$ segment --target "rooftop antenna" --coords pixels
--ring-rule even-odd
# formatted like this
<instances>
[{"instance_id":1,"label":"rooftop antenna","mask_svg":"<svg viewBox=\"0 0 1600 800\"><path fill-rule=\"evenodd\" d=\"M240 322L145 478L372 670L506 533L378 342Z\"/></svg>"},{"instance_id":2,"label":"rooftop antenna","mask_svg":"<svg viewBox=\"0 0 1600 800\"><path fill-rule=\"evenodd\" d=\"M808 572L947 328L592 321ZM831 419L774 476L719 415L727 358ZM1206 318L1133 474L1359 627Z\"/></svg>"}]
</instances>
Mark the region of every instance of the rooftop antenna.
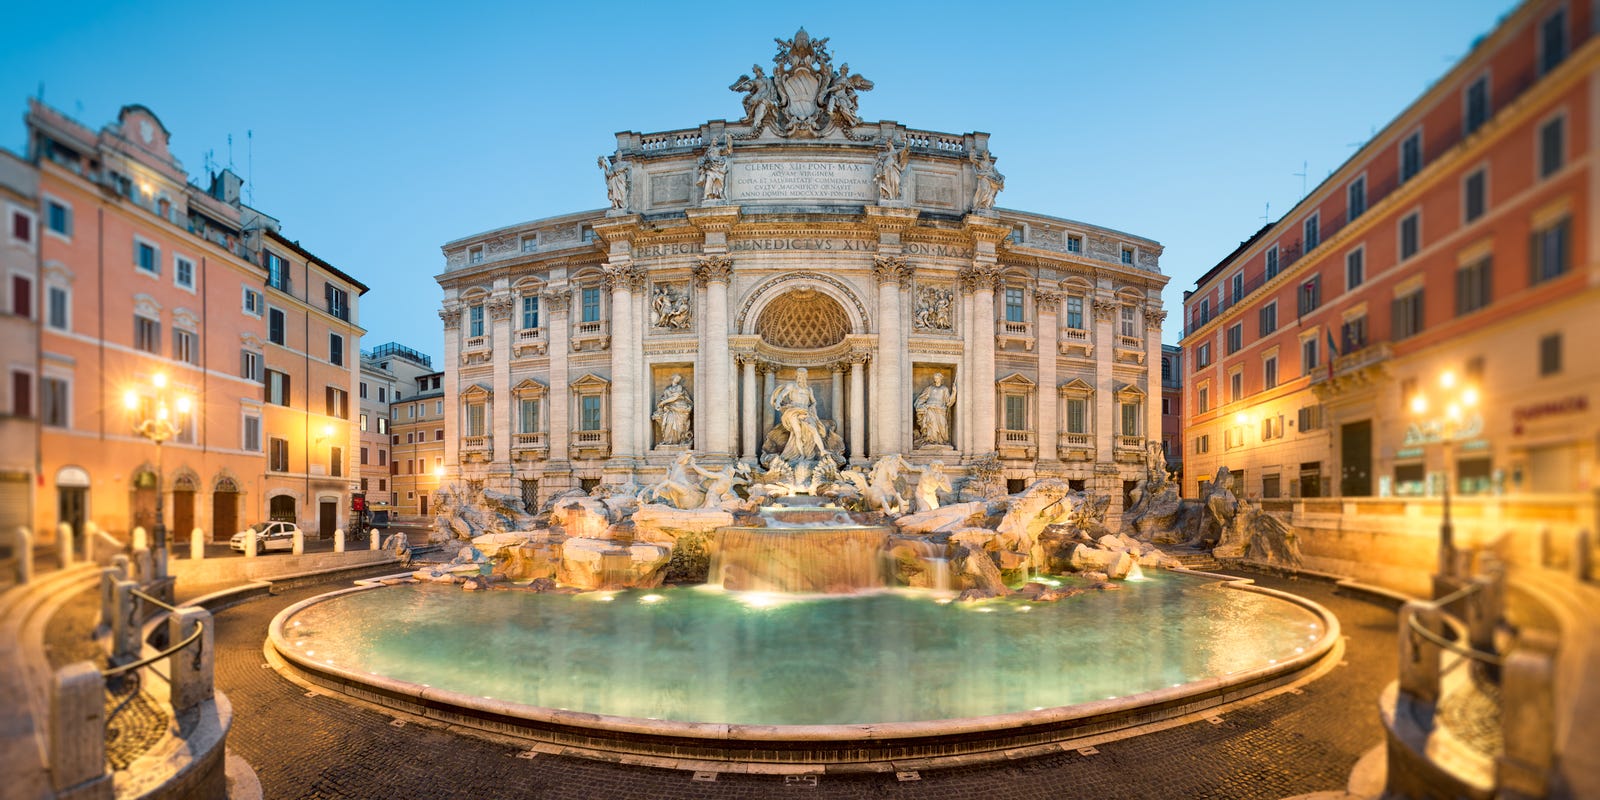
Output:
<instances>
[{"instance_id":1,"label":"rooftop antenna","mask_svg":"<svg viewBox=\"0 0 1600 800\"><path fill-rule=\"evenodd\" d=\"M1260 218L1263 222L1264 225L1270 222L1270 201L1265 204L1264 214Z\"/></svg>"},{"instance_id":2,"label":"rooftop antenna","mask_svg":"<svg viewBox=\"0 0 1600 800\"><path fill-rule=\"evenodd\" d=\"M1292 174L1302 178L1302 199L1306 196L1307 192L1308 162L1303 161L1302 167L1302 171Z\"/></svg>"},{"instance_id":3,"label":"rooftop antenna","mask_svg":"<svg viewBox=\"0 0 1600 800\"><path fill-rule=\"evenodd\" d=\"M230 132L227 137L228 147L228 170L232 171L234 169L233 148L233 136Z\"/></svg>"},{"instance_id":4,"label":"rooftop antenna","mask_svg":"<svg viewBox=\"0 0 1600 800\"><path fill-rule=\"evenodd\" d=\"M253 130L247 129L247 172L246 193L247 203L253 207L254 203L253 196Z\"/></svg>"},{"instance_id":5,"label":"rooftop antenna","mask_svg":"<svg viewBox=\"0 0 1600 800\"><path fill-rule=\"evenodd\" d=\"M1375 125L1369 128L1369 136L1365 139L1355 142L1347 143L1347 147L1359 149L1367 144L1376 134L1376 130Z\"/></svg>"}]
</instances>

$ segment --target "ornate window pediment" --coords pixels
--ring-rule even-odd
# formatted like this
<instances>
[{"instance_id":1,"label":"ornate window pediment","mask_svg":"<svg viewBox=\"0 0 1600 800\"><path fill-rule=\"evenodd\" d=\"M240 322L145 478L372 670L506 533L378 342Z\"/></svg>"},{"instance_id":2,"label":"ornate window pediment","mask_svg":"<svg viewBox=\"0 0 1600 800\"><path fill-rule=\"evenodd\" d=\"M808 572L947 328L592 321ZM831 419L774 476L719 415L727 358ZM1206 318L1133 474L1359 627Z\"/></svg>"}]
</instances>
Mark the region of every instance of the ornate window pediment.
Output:
<instances>
[{"instance_id":1,"label":"ornate window pediment","mask_svg":"<svg viewBox=\"0 0 1600 800\"><path fill-rule=\"evenodd\" d=\"M162 308L161 304L148 294L139 293L134 296L134 305L135 313L147 317L159 318Z\"/></svg>"},{"instance_id":2,"label":"ornate window pediment","mask_svg":"<svg viewBox=\"0 0 1600 800\"><path fill-rule=\"evenodd\" d=\"M512 388L512 394L519 399L536 399L545 396L548 390L547 385L528 377Z\"/></svg>"},{"instance_id":3,"label":"ornate window pediment","mask_svg":"<svg viewBox=\"0 0 1600 800\"><path fill-rule=\"evenodd\" d=\"M75 281L75 275L72 270L60 261L52 259L45 262L43 266L43 273L46 282L62 285L69 285Z\"/></svg>"},{"instance_id":4,"label":"ornate window pediment","mask_svg":"<svg viewBox=\"0 0 1600 800\"><path fill-rule=\"evenodd\" d=\"M1115 395L1120 402L1142 402L1146 396L1146 392L1136 384L1130 383L1121 386L1116 390Z\"/></svg>"},{"instance_id":5,"label":"ornate window pediment","mask_svg":"<svg viewBox=\"0 0 1600 800\"><path fill-rule=\"evenodd\" d=\"M198 325L198 316L192 311L186 308L180 307L173 310L173 322L175 327L191 330L197 329Z\"/></svg>"},{"instance_id":6,"label":"ornate window pediment","mask_svg":"<svg viewBox=\"0 0 1600 800\"><path fill-rule=\"evenodd\" d=\"M1080 378L1074 378L1058 386L1058 393L1063 396L1076 397L1088 397L1093 395L1095 391L1093 386Z\"/></svg>"},{"instance_id":7,"label":"ornate window pediment","mask_svg":"<svg viewBox=\"0 0 1600 800\"><path fill-rule=\"evenodd\" d=\"M998 388L1005 389L1031 391L1035 388L1037 384L1026 376L1020 373L1013 373L995 382Z\"/></svg>"},{"instance_id":8,"label":"ornate window pediment","mask_svg":"<svg viewBox=\"0 0 1600 800\"><path fill-rule=\"evenodd\" d=\"M574 393L581 393L607 390L611 384L609 380L589 372L569 385Z\"/></svg>"},{"instance_id":9,"label":"ornate window pediment","mask_svg":"<svg viewBox=\"0 0 1600 800\"><path fill-rule=\"evenodd\" d=\"M460 393L461 399L466 402L482 402L492 397L492 389L481 384L474 384Z\"/></svg>"}]
</instances>

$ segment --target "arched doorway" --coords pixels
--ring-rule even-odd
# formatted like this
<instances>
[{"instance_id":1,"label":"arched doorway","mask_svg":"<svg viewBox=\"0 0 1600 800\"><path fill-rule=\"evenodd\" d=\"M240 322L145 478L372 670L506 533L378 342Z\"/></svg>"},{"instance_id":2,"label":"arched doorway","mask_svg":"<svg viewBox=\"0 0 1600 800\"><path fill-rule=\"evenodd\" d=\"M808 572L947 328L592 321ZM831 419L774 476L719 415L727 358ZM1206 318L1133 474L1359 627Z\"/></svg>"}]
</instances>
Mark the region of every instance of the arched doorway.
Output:
<instances>
[{"instance_id":1,"label":"arched doorway","mask_svg":"<svg viewBox=\"0 0 1600 800\"><path fill-rule=\"evenodd\" d=\"M173 541L186 542L189 535L195 526L195 497L198 481L193 473L186 470L173 479L171 497L173 526L172 531Z\"/></svg>"},{"instance_id":2,"label":"arched doorway","mask_svg":"<svg viewBox=\"0 0 1600 800\"><path fill-rule=\"evenodd\" d=\"M269 511L268 516L270 520L277 521L298 522L296 499L291 495L278 495L269 498Z\"/></svg>"},{"instance_id":3,"label":"arched doorway","mask_svg":"<svg viewBox=\"0 0 1600 800\"><path fill-rule=\"evenodd\" d=\"M75 541L81 541L88 517L89 475L82 467L66 466L59 469L56 477L58 525L63 522L71 526Z\"/></svg>"},{"instance_id":4,"label":"arched doorway","mask_svg":"<svg viewBox=\"0 0 1600 800\"><path fill-rule=\"evenodd\" d=\"M240 528L237 515L238 505L238 485L232 478L219 478L215 485L212 498L212 541L228 541Z\"/></svg>"},{"instance_id":5,"label":"arched doorway","mask_svg":"<svg viewBox=\"0 0 1600 800\"><path fill-rule=\"evenodd\" d=\"M158 487L158 475L152 468L143 467L136 472L130 484L130 496L129 533L136 527L142 527L148 535L153 531L156 518L156 502Z\"/></svg>"}]
</instances>

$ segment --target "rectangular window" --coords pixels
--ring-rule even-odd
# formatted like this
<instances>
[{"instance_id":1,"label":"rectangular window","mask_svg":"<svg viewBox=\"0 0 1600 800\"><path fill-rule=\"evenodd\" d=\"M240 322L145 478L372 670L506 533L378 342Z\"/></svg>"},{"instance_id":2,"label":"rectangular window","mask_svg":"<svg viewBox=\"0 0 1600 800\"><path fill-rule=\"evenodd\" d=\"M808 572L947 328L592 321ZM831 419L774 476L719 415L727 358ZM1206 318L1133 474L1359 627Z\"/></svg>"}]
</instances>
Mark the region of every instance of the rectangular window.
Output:
<instances>
[{"instance_id":1,"label":"rectangular window","mask_svg":"<svg viewBox=\"0 0 1600 800\"><path fill-rule=\"evenodd\" d=\"M1208 342L1198 346L1196 353L1196 371L1211 364L1211 344Z\"/></svg>"},{"instance_id":2,"label":"rectangular window","mask_svg":"<svg viewBox=\"0 0 1600 800\"><path fill-rule=\"evenodd\" d=\"M1129 337L1134 337L1138 336L1136 313L1135 307L1131 305L1122 305L1120 309L1121 335Z\"/></svg>"},{"instance_id":3,"label":"rectangular window","mask_svg":"<svg viewBox=\"0 0 1600 800\"><path fill-rule=\"evenodd\" d=\"M1564 117L1558 116L1543 124L1539 131L1539 169L1541 178L1547 178L1559 171L1564 163L1565 138L1564 133Z\"/></svg>"},{"instance_id":4,"label":"rectangular window","mask_svg":"<svg viewBox=\"0 0 1600 800\"><path fill-rule=\"evenodd\" d=\"M1539 30L1539 65L1541 74L1548 72L1560 64L1567 54L1566 19L1565 9L1554 12L1545 19Z\"/></svg>"},{"instance_id":5,"label":"rectangular window","mask_svg":"<svg viewBox=\"0 0 1600 800\"><path fill-rule=\"evenodd\" d=\"M1066 299L1066 328L1078 330L1084 330L1084 300L1081 296L1069 295Z\"/></svg>"},{"instance_id":6,"label":"rectangular window","mask_svg":"<svg viewBox=\"0 0 1600 800\"><path fill-rule=\"evenodd\" d=\"M601 300L600 289L596 287L589 287L581 289L581 322L598 322L600 318Z\"/></svg>"},{"instance_id":7,"label":"rectangular window","mask_svg":"<svg viewBox=\"0 0 1600 800\"><path fill-rule=\"evenodd\" d=\"M595 395L586 395L581 398L581 430L602 430L601 407L602 397Z\"/></svg>"},{"instance_id":8,"label":"rectangular window","mask_svg":"<svg viewBox=\"0 0 1600 800\"><path fill-rule=\"evenodd\" d=\"M469 307L468 312L469 323L468 332L468 337L480 337L484 335L484 306L481 304L476 304Z\"/></svg>"},{"instance_id":9,"label":"rectangular window","mask_svg":"<svg viewBox=\"0 0 1600 800\"><path fill-rule=\"evenodd\" d=\"M59 378L43 377L40 382L40 420L43 426L65 428L69 426L69 400L68 381Z\"/></svg>"},{"instance_id":10,"label":"rectangular window","mask_svg":"<svg viewBox=\"0 0 1600 800\"><path fill-rule=\"evenodd\" d=\"M1230 394L1229 403L1236 402L1242 399L1244 395L1243 386L1243 377L1242 372L1235 372L1230 375Z\"/></svg>"},{"instance_id":11,"label":"rectangular window","mask_svg":"<svg viewBox=\"0 0 1600 800\"><path fill-rule=\"evenodd\" d=\"M249 350L241 350L241 377L249 380L256 381L262 380L262 359L260 354Z\"/></svg>"},{"instance_id":12,"label":"rectangular window","mask_svg":"<svg viewBox=\"0 0 1600 800\"><path fill-rule=\"evenodd\" d=\"M481 403L472 403L467 406L467 414L466 427L468 436L484 436L485 406ZM408 432L408 436L415 435Z\"/></svg>"},{"instance_id":13,"label":"rectangular window","mask_svg":"<svg viewBox=\"0 0 1600 800\"><path fill-rule=\"evenodd\" d=\"M1346 259L1346 287L1347 291L1357 288L1363 284L1365 279L1364 262L1364 249L1358 248L1348 253Z\"/></svg>"},{"instance_id":14,"label":"rectangular window","mask_svg":"<svg viewBox=\"0 0 1600 800\"><path fill-rule=\"evenodd\" d=\"M360 399L364 400L368 399L369 391L367 382L363 381L359 383L359 388L358 390Z\"/></svg>"},{"instance_id":15,"label":"rectangular window","mask_svg":"<svg viewBox=\"0 0 1600 800\"><path fill-rule=\"evenodd\" d=\"M1320 214L1314 213L1305 220L1303 225L1304 251L1308 252L1317 247L1320 242Z\"/></svg>"},{"instance_id":16,"label":"rectangular window","mask_svg":"<svg viewBox=\"0 0 1600 800\"><path fill-rule=\"evenodd\" d=\"M267 250L264 257L267 273L267 285L286 293L290 292L291 286L287 260Z\"/></svg>"},{"instance_id":17,"label":"rectangular window","mask_svg":"<svg viewBox=\"0 0 1600 800\"><path fill-rule=\"evenodd\" d=\"M1559 277L1569 270L1569 244L1570 218L1563 218L1557 222L1533 233L1531 239L1530 265L1531 269L1530 284L1536 284Z\"/></svg>"},{"instance_id":18,"label":"rectangular window","mask_svg":"<svg viewBox=\"0 0 1600 800\"><path fill-rule=\"evenodd\" d=\"M284 406L290 406L290 391L291 385L290 376L286 373L268 369L264 373L264 402Z\"/></svg>"},{"instance_id":19,"label":"rectangular window","mask_svg":"<svg viewBox=\"0 0 1600 800\"><path fill-rule=\"evenodd\" d=\"M1540 375L1545 376L1558 375L1562 370L1563 351L1561 334L1557 333L1541 337L1539 344L1539 353Z\"/></svg>"},{"instance_id":20,"label":"rectangular window","mask_svg":"<svg viewBox=\"0 0 1600 800\"><path fill-rule=\"evenodd\" d=\"M1456 314L1460 316L1486 307L1490 302L1492 291L1492 257L1486 256L1477 261L1458 268L1456 274Z\"/></svg>"},{"instance_id":21,"label":"rectangular window","mask_svg":"<svg viewBox=\"0 0 1600 800\"><path fill-rule=\"evenodd\" d=\"M1203 325L1211 319L1210 296L1201 299L1198 307L1199 319L1198 323Z\"/></svg>"},{"instance_id":22,"label":"rectangular window","mask_svg":"<svg viewBox=\"0 0 1600 800\"><path fill-rule=\"evenodd\" d=\"M1348 185L1347 192L1347 216L1349 220L1354 220L1365 212L1367 205L1366 176L1359 176Z\"/></svg>"},{"instance_id":23,"label":"rectangular window","mask_svg":"<svg viewBox=\"0 0 1600 800\"><path fill-rule=\"evenodd\" d=\"M468 260L470 264L478 264L484 262L484 249L481 245L468 248Z\"/></svg>"},{"instance_id":24,"label":"rectangular window","mask_svg":"<svg viewBox=\"0 0 1600 800\"><path fill-rule=\"evenodd\" d=\"M1267 280L1270 280L1278 274L1280 269L1280 262L1279 249L1276 244L1266 250L1265 259L1265 272Z\"/></svg>"},{"instance_id":25,"label":"rectangular window","mask_svg":"<svg viewBox=\"0 0 1600 800\"><path fill-rule=\"evenodd\" d=\"M273 437L269 439L269 470L276 472L289 472L289 452L287 439Z\"/></svg>"},{"instance_id":26,"label":"rectangular window","mask_svg":"<svg viewBox=\"0 0 1600 800\"><path fill-rule=\"evenodd\" d=\"M1471 83L1466 90L1464 106L1464 135L1470 135L1488 121L1490 113L1490 96L1489 75L1482 75Z\"/></svg>"},{"instance_id":27,"label":"rectangular window","mask_svg":"<svg viewBox=\"0 0 1600 800\"><path fill-rule=\"evenodd\" d=\"M331 364L338 366L343 366L345 361L344 356L344 337L338 334L329 333L329 360Z\"/></svg>"},{"instance_id":28,"label":"rectangular window","mask_svg":"<svg viewBox=\"0 0 1600 800\"><path fill-rule=\"evenodd\" d=\"M1210 410L1209 397L1209 391L1208 387L1200 387L1197 392L1197 413L1205 413Z\"/></svg>"},{"instance_id":29,"label":"rectangular window","mask_svg":"<svg viewBox=\"0 0 1600 800\"><path fill-rule=\"evenodd\" d=\"M596 233L591 225L580 225L580 240L585 243L589 243L596 240Z\"/></svg>"},{"instance_id":30,"label":"rectangular window","mask_svg":"<svg viewBox=\"0 0 1600 800\"><path fill-rule=\"evenodd\" d=\"M177 287L193 290L195 286L194 262L186 257L174 255L174 280Z\"/></svg>"},{"instance_id":31,"label":"rectangular window","mask_svg":"<svg viewBox=\"0 0 1600 800\"><path fill-rule=\"evenodd\" d=\"M348 418L348 391L328 385L325 389L325 415L344 419Z\"/></svg>"},{"instance_id":32,"label":"rectangular window","mask_svg":"<svg viewBox=\"0 0 1600 800\"><path fill-rule=\"evenodd\" d=\"M387 391L386 387L379 386L377 394L378 403L386 403L387 401L386 395Z\"/></svg>"},{"instance_id":33,"label":"rectangular window","mask_svg":"<svg viewBox=\"0 0 1600 800\"><path fill-rule=\"evenodd\" d=\"M1420 288L1410 293L1395 299L1392 306L1393 312L1393 329L1392 338L1396 341L1402 340L1420 333L1423 328L1423 290Z\"/></svg>"},{"instance_id":34,"label":"rectangular window","mask_svg":"<svg viewBox=\"0 0 1600 800\"><path fill-rule=\"evenodd\" d=\"M53 329L64 331L70 330L70 297L67 289L55 286L49 286L47 292L46 324Z\"/></svg>"},{"instance_id":35,"label":"rectangular window","mask_svg":"<svg viewBox=\"0 0 1600 800\"><path fill-rule=\"evenodd\" d=\"M1298 411L1298 428L1302 433L1317 430L1322 427L1322 407L1318 405L1302 407Z\"/></svg>"},{"instance_id":36,"label":"rectangular window","mask_svg":"<svg viewBox=\"0 0 1600 800\"><path fill-rule=\"evenodd\" d=\"M1410 135L1402 142L1401 149L1400 180L1403 184L1420 172L1423 166L1423 149L1422 134L1420 130Z\"/></svg>"},{"instance_id":37,"label":"rectangular window","mask_svg":"<svg viewBox=\"0 0 1600 800\"><path fill-rule=\"evenodd\" d=\"M1258 312L1258 336L1265 336L1274 332L1277 327L1277 305L1275 300L1261 307Z\"/></svg>"},{"instance_id":38,"label":"rectangular window","mask_svg":"<svg viewBox=\"0 0 1600 800\"><path fill-rule=\"evenodd\" d=\"M538 243L537 234L521 237L520 246L521 252L526 253L536 252Z\"/></svg>"},{"instance_id":39,"label":"rectangular window","mask_svg":"<svg viewBox=\"0 0 1600 800\"><path fill-rule=\"evenodd\" d=\"M342 447L330 447L329 466L329 475L332 477L341 477L343 474L343 468Z\"/></svg>"},{"instance_id":40,"label":"rectangular window","mask_svg":"<svg viewBox=\"0 0 1600 800\"><path fill-rule=\"evenodd\" d=\"M1302 374L1307 375L1317 368L1319 361L1319 342L1314 336L1301 342L1302 352Z\"/></svg>"},{"instance_id":41,"label":"rectangular window","mask_svg":"<svg viewBox=\"0 0 1600 800\"><path fill-rule=\"evenodd\" d=\"M377 419L377 432L380 434L386 434L389 430L389 419L385 416L380 415Z\"/></svg>"},{"instance_id":42,"label":"rectangular window","mask_svg":"<svg viewBox=\"0 0 1600 800\"><path fill-rule=\"evenodd\" d=\"M196 335L189 331L174 329L173 334L173 358L178 361L190 364L199 364L199 358Z\"/></svg>"},{"instance_id":43,"label":"rectangular window","mask_svg":"<svg viewBox=\"0 0 1600 800\"><path fill-rule=\"evenodd\" d=\"M369 430L369 415L365 413L361 413L359 416L359 429L361 432L365 432Z\"/></svg>"},{"instance_id":44,"label":"rectangular window","mask_svg":"<svg viewBox=\"0 0 1600 800\"><path fill-rule=\"evenodd\" d=\"M1194 443L1194 453L1199 454L1207 453L1209 450L1209 435L1202 435L1195 438Z\"/></svg>"},{"instance_id":45,"label":"rectangular window","mask_svg":"<svg viewBox=\"0 0 1600 800\"><path fill-rule=\"evenodd\" d=\"M1298 314L1303 316L1317 309L1320 305L1320 275L1316 275L1305 281L1301 285L1298 292Z\"/></svg>"},{"instance_id":46,"label":"rectangular window","mask_svg":"<svg viewBox=\"0 0 1600 800\"><path fill-rule=\"evenodd\" d=\"M1004 304L1005 322L1024 322L1024 290L1020 288L1007 287L1004 291Z\"/></svg>"},{"instance_id":47,"label":"rectangular window","mask_svg":"<svg viewBox=\"0 0 1600 800\"><path fill-rule=\"evenodd\" d=\"M1278 364L1276 356L1266 358L1263 362L1263 383L1264 389L1270 389L1275 388L1278 384Z\"/></svg>"},{"instance_id":48,"label":"rectangular window","mask_svg":"<svg viewBox=\"0 0 1600 800\"><path fill-rule=\"evenodd\" d=\"M244 416L243 421L242 449L251 452L261 452L261 418L256 416Z\"/></svg>"},{"instance_id":49,"label":"rectangular window","mask_svg":"<svg viewBox=\"0 0 1600 800\"><path fill-rule=\"evenodd\" d=\"M30 277L22 275L12 275L11 288L12 313L19 317L32 319L33 282Z\"/></svg>"},{"instance_id":50,"label":"rectangular window","mask_svg":"<svg viewBox=\"0 0 1600 800\"><path fill-rule=\"evenodd\" d=\"M1164 396L1161 401L1161 413L1165 416L1171 415L1171 400Z\"/></svg>"},{"instance_id":51,"label":"rectangular window","mask_svg":"<svg viewBox=\"0 0 1600 800\"><path fill-rule=\"evenodd\" d=\"M539 299L535 294L522 297L522 329L531 329L539 327Z\"/></svg>"},{"instance_id":52,"label":"rectangular window","mask_svg":"<svg viewBox=\"0 0 1600 800\"><path fill-rule=\"evenodd\" d=\"M520 399L519 410L520 433L535 433L540 430L539 419L539 400L530 398Z\"/></svg>"},{"instance_id":53,"label":"rectangular window","mask_svg":"<svg viewBox=\"0 0 1600 800\"><path fill-rule=\"evenodd\" d=\"M343 321L350 321L349 291L337 287L331 283L325 283L325 302L329 314Z\"/></svg>"},{"instance_id":54,"label":"rectangular window","mask_svg":"<svg viewBox=\"0 0 1600 800\"><path fill-rule=\"evenodd\" d=\"M260 318L264 306L262 293L247 287L243 289L242 309L245 314Z\"/></svg>"},{"instance_id":55,"label":"rectangular window","mask_svg":"<svg viewBox=\"0 0 1600 800\"><path fill-rule=\"evenodd\" d=\"M1081 253L1083 245L1083 237L1076 235L1068 235L1066 241L1067 252L1072 253Z\"/></svg>"},{"instance_id":56,"label":"rectangular window","mask_svg":"<svg viewBox=\"0 0 1600 800\"><path fill-rule=\"evenodd\" d=\"M26 213L19 210L13 210L11 216L11 236L14 241L30 247L33 242L33 218Z\"/></svg>"},{"instance_id":57,"label":"rectangular window","mask_svg":"<svg viewBox=\"0 0 1600 800\"><path fill-rule=\"evenodd\" d=\"M1486 210L1487 195L1486 190L1486 171L1481 168L1467 175L1463 183L1463 206L1464 222L1469 224L1482 217Z\"/></svg>"},{"instance_id":58,"label":"rectangular window","mask_svg":"<svg viewBox=\"0 0 1600 800\"><path fill-rule=\"evenodd\" d=\"M159 355L161 349L160 322L136 315L135 320L135 348L148 353Z\"/></svg>"},{"instance_id":59,"label":"rectangular window","mask_svg":"<svg viewBox=\"0 0 1600 800\"><path fill-rule=\"evenodd\" d=\"M1121 264L1130 265L1134 264L1135 258L1135 253L1134 248L1124 246L1121 251Z\"/></svg>"},{"instance_id":60,"label":"rectangular window","mask_svg":"<svg viewBox=\"0 0 1600 800\"><path fill-rule=\"evenodd\" d=\"M1399 257L1401 261L1407 260L1416 254L1420 248L1420 212L1413 212L1402 218L1399 227Z\"/></svg>"},{"instance_id":61,"label":"rectangular window","mask_svg":"<svg viewBox=\"0 0 1600 800\"><path fill-rule=\"evenodd\" d=\"M1087 400L1083 398L1068 398L1066 408L1066 429L1068 433L1084 434L1089 433L1087 419Z\"/></svg>"},{"instance_id":62,"label":"rectangular window","mask_svg":"<svg viewBox=\"0 0 1600 800\"><path fill-rule=\"evenodd\" d=\"M435 441L444 441L444 430L441 428L435 430Z\"/></svg>"},{"instance_id":63,"label":"rectangular window","mask_svg":"<svg viewBox=\"0 0 1600 800\"><path fill-rule=\"evenodd\" d=\"M1121 423L1120 434L1126 436L1136 436L1140 434L1140 404L1131 402L1121 404Z\"/></svg>"},{"instance_id":64,"label":"rectangular window","mask_svg":"<svg viewBox=\"0 0 1600 800\"><path fill-rule=\"evenodd\" d=\"M1235 304L1244 297L1244 284L1243 273L1242 270L1233 275L1230 280L1230 294L1232 302Z\"/></svg>"},{"instance_id":65,"label":"rectangular window","mask_svg":"<svg viewBox=\"0 0 1600 800\"><path fill-rule=\"evenodd\" d=\"M137 268L150 274L159 276L160 272L159 255L157 248L147 242L136 241L134 245L134 263Z\"/></svg>"},{"instance_id":66,"label":"rectangular window","mask_svg":"<svg viewBox=\"0 0 1600 800\"><path fill-rule=\"evenodd\" d=\"M49 231L68 238L72 237L73 229L72 209L64 203L54 200L47 200L46 209L47 227Z\"/></svg>"},{"instance_id":67,"label":"rectangular window","mask_svg":"<svg viewBox=\"0 0 1600 800\"><path fill-rule=\"evenodd\" d=\"M271 308L268 311L268 327L269 341L274 344L284 345L286 341L286 319L284 310Z\"/></svg>"},{"instance_id":68,"label":"rectangular window","mask_svg":"<svg viewBox=\"0 0 1600 800\"><path fill-rule=\"evenodd\" d=\"M1226 334L1226 352L1231 355L1238 352L1242 347L1242 331L1243 327L1242 323L1236 323L1228 328Z\"/></svg>"},{"instance_id":69,"label":"rectangular window","mask_svg":"<svg viewBox=\"0 0 1600 800\"><path fill-rule=\"evenodd\" d=\"M1026 397L1021 395L1004 395L1005 430L1027 430L1026 403Z\"/></svg>"},{"instance_id":70,"label":"rectangular window","mask_svg":"<svg viewBox=\"0 0 1600 800\"><path fill-rule=\"evenodd\" d=\"M1341 327L1341 344L1343 352L1347 354L1364 348L1367 343L1367 318L1364 314L1345 321Z\"/></svg>"},{"instance_id":71,"label":"rectangular window","mask_svg":"<svg viewBox=\"0 0 1600 800\"><path fill-rule=\"evenodd\" d=\"M33 398L33 377L31 373L15 370L11 372L12 384L12 415L21 418L31 418L33 414L32 402Z\"/></svg>"},{"instance_id":72,"label":"rectangular window","mask_svg":"<svg viewBox=\"0 0 1600 800\"><path fill-rule=\"evenodd\" d=\"M377 451L378 459L378 466L386 466L388 462L387 450L380 449Z\"/></svg>"}]
</instances>

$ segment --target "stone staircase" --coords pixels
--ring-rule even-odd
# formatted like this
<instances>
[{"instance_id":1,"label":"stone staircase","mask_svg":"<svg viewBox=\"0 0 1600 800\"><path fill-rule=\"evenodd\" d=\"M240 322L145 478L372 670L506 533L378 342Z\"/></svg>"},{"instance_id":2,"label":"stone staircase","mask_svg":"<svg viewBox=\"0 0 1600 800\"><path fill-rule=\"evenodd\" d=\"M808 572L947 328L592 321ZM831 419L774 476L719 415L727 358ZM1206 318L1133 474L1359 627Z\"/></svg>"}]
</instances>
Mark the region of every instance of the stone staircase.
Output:
<instances>
[{"instance_id":1,"label":"stone staircase","mask_svg":"<svg viewBox=\"0 0 1600 800\"><path fill-rule=\"evenodd\" d=\"M1222 565L1208 552L1181 551L1177 552L1168 551L1167 554L1177 560L1184 569L1209 572L1221 569Z\"/></svg>"}]
</instances>

